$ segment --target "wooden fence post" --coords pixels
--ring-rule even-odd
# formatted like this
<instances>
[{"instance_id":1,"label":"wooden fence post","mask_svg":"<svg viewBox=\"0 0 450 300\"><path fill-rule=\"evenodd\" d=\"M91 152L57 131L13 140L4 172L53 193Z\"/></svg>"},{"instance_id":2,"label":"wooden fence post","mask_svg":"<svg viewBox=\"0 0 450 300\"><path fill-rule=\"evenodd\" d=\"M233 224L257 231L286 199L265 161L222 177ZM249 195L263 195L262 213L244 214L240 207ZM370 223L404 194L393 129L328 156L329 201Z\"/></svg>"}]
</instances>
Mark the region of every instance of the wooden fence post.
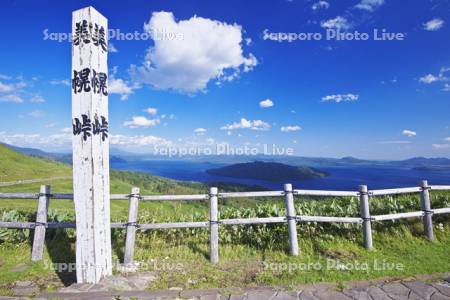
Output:
<instances>
[{"instance_id":1,"label":"wooden fence post","mask_svg":"<svg viewBox=\"0 0 450 300\"><path fill-rule=\"evenodd\" d=\"M42 185L40 188L40 192L38 200L38 205L36 218L36 222L34 232L34 237L32 249L32 253L31 260L34 262L42 260L45 241L46 226L47 220L47 216L49 200L49 196L52 188L48 185Z\"/></svg>"},{"instance_id":2,"label":"wooden fence post","mask_svg":"<svg viewBox=\"0 0 450 300\"><path fill-rule=\"evenodd\" d=\"M364 241L364 247L369 250L373 249L371 222L370 212L369 199L368 189L367 185L360 185L359 189L360 197L360 212L362 220L363 235Z\"/></svg>"},{"instance_id":3,"label":"wooden fence post","mask_svg":"<svg viewBox=\"0 0 450 300\"><path fill-rule=\"evenodd\" d=\"M126 237L125 249L124 258L124 262L125 266L133 263L135 243L135 237L136 233L137 225L138 205L140 197L140 189L137 187L133 187L130 194L129 203L128 219Z\"/></svg>"},{"instance_id":4,"label":"wooden fence post","mask_svg":"<svg viewBox=\"0 0 450 300\"><path fill-rule=\"evenodd\" d=\"M72 102L72 130L73 196L76 220L76 270L78 283L97 283L106 276L112 275L112 262L110 208L109 140L108 93L108 71L107 56L108 32L107 19L90 6L73 12L72 17L72 74L71 78Z\"/></svg>"},{"instance_id":5,"label":"wooden fence post","mask_svg":"<svg viewBox=\"0 0 450 300\"><path fill-rule=\"evenodd\" d=\"M421 193L421 208L424 214L423 218L424 232L428 240L432 241L434 238L433 228L432 221L432 216L430 199L429 192L429 188L427 180L423 180L420 182L420 186L422 190Z\"/></svg>"},{"instance_id":6,"label":"wooden fence post","mask_svg":"<svg viewBox=\"0 0 450 300\"><path fill-rule=\"evenodd\" d=\"M289 240L290 244L290 254L294 256L299 256L299 250L297 237L296 218L296 214L295 210L293 192L291 184L285 184L284 187L285 197L286 215L288 227Z\"/></svg>"},{"instance_id":7,"label":"wooden fence post","mask_svg":"<svg viewBox=\"0 0 450 300\"><path fill-rule=\"evenodd\" d=\"M215 264L219 262L218 249L218 196L217 198L218 191L218 187L211 187L209 196L210 224L210 259L211 263Z\"/></svg>"}]
</instances>

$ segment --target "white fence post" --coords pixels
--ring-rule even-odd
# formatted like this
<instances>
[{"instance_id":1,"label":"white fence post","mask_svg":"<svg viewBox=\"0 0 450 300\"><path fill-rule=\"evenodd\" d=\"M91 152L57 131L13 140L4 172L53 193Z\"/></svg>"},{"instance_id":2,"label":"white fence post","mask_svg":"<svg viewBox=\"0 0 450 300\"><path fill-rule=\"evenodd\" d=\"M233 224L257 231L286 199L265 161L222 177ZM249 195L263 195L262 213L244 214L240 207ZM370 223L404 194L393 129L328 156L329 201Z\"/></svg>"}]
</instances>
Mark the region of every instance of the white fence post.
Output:
<instances>
[{"instance_id":1,"label":"white fence post","mask_svg":"<svg viewBox=\"0 0 450 300\"><path fill-rule=\"evenodd\" d=\"M432 221L432 215L430 199L429 192L429 188L427 180L423 180L420 182L421 192L421 208L423 212L423 220L424 232L428 240L432 241L434 238L433 228Z\"/></svg>"},{"instance_id":2,"label":"white fence post","mask_svg":"<svg viewBox=\"0 0 450 300\"><path fill-rule=\"evenodd\" d=\"M295 210L293 192L291 184L285 184L284 187L285 196L286 216L288 226L288 230L290 247L290 254L294 256L299 256L299 251L297 235L296 220L296 214Z\"/></svg>"},{"instance_id":3,"label":"white fence post","mask_svg":"<svg viewBox=\"0 0 450 300\"><path fill-rule=\"evenodd\" d=\"M211 263L215 264L219 262L218 247L218 196L217 198L218 191L218 187L211 187L209 196L210 224L210 259Z\"/></svg>"},{"instance_id":4,"label":"white fence post","mask_svg":"<svg viewBox=\"0 0 450 300\"><path fill-rule=\"evenodd\" d=\"M32 248L32 253L31 260L35 262L36 261L42 260L45 241L46 226L47 220L47 216L49 200L49 196L52 188L48 185L42 185L40 188L40 192L38 201L38 205L36 218L36 222L34 230L34 236Z\"/></svg>"},{"instance_id":5,"label":"white fence post","mask_svg":"<svg viewBox=\"0 0 450 300\"><path fill-rule=\"evenodd\" d=\"M362 185L359 187L360 199L360 212L362 220L363 237L364 241L364 247L369 250L373 249L372 235L371 224L370 210L369 199L368 189L367 185Z\"/></svg>"},{"instance_id":6,"label":"white fence post","mask_svg":"<svg viewBox=\"0 0 450 300\"><path fill-rule=\"evenodd\" d=\"M127 226L126 238L124 258L124 265L126 266L133 263L135 243L135 238L137 226L138 207L140 196L140 189L137 187L133 187L131 191L129 203L128 221Z\"/></svg>"}]
</instances>

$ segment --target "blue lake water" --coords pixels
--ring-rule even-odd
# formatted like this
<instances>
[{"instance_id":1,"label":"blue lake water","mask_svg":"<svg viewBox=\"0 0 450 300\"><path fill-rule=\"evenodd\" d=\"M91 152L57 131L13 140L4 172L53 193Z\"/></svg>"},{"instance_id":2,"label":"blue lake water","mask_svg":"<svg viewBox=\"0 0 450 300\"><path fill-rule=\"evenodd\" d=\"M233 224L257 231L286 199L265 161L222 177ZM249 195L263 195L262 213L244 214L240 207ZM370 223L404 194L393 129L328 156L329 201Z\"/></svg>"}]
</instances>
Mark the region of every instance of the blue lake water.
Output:
<instances>
[{"instance_id":1,"label":"blue lake water","mask_svg":"<svg viewBox=\"0 0 450 300\"><path fill-rule=\"evenodd\" d=\"M376 189L417 186L419 181L424 179L428 180L429 184L442 185L450 185L450 172L446 171L422 171L403 168L369 166L352 166L350 167L325 167L317 169L328 172L329 176L323 178L311 179L299 181L292 181L294 188L301 189L346 190L356 190L360 184L367 184L370 189ZM151 160L153 161L112 162L110 166L114 169L145 172L164 177L178 180L206 182L226 182L253 185L257 185L272 189L281 190L284 182L272 182L249 179L234 178L211 175L205 172L207 169L225 166L222 164L202 162L178 161L163 161Z\"/></svg>"}]
</instances>

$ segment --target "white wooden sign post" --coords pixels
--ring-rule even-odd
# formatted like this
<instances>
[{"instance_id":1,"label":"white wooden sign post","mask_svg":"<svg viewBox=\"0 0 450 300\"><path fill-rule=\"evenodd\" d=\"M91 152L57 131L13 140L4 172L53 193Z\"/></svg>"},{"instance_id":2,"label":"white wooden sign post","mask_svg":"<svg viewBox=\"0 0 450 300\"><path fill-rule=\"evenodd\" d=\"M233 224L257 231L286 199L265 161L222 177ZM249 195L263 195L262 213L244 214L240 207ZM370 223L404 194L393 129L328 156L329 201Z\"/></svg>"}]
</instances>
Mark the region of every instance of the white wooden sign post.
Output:
<instances>
[{"instance_id":1,"label":"white wooden sign post","mask_svg":"<svg viewBox=\"0 0 450 300\"><path fill-rule=\"evenodd\" d=\"M108 79L107 56L107 19L92 7L87 7L73 12L72 21L72 115L73 137L73 189L76 214L76 252L77 282L82 283L97 283L102 278L112 273L110 218L109 163L108 113Z\"/></svg>"}]
</instances>

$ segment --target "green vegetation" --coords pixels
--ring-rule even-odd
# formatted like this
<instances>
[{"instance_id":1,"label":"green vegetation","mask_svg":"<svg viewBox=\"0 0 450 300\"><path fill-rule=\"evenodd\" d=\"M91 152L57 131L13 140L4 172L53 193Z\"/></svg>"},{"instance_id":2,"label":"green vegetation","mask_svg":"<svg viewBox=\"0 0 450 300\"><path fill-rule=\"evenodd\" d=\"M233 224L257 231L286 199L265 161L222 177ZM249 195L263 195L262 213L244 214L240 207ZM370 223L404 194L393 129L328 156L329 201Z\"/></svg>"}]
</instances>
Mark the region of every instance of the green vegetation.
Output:
<instances>
[{"instance_id":1,"label":"green vegetation","mask_svg":"<svg viewBox=\"0 0 450 300\"><path fill-rule=\"evenodd\" d=\"M0 144L0 182L13 181L27 179L35 179L61 177L67 176L71 174L71 170L70 166L58 162L24 155L17 152L9 148L3 144Z\"/></svg>"},{"instance_id":2,"label":"green vegetation","mask_svg":"<svg viewBox=\"0 0 450 300\"><path fill-rule=\"evenodd\" d=\"M373 225L375 251L367 251L362 246L361 229L359 225L345 224L304 223L298 225L300 257L292 257L288 255L287 225L283 224L220 226L220 263L216 266L209 265L208 254L208 229L196 229L161 230L137 232L135 259L146 263L146 269L158 272L158 279L148 288L157 289L177 286L187 288L275 285L291 287L305 283L325 281L340 282L389 276L402 277L417 274L447 272L450 268L450 217L437 214L432 218L435 226L436 242L429 242L423 236L423 228L419 219L381 222ZM13 281L29 279L37 283L43 289L52 290L73 281L67 273L55 271L47 266L56 262L74 262L75 234L74 229L47 229L46 246L43 262L31 263L30 258L32 231L24 230L0 229L0 294L9 295ZM206 192L208 186L198 183L184 183L145 174L113 171L111 186L112 193L129 193L132 186L140 186L143 194L172 193L191 193ZM140 202L139 207L139 223L186 221L204 221L208 219L208 204L200 201L190 202ZM284 216L284 203L282 198L268 199L257 200L243 199L220 199L220 218L237 218ZM315 199L296 197L296 209L299 214L330 216L359 216L358 198L341 198ZM419 210L419 195L404 195L371 199L371 214L394 213ZM0 200L0 221L35 221L37 200ZM72 201L50 200L49 221L74 221L74 213ZM113 256L114 261L122 261L125 237L125 229L112 230ZM116 200L111 202L112 222L126 222L128 201ZM450 207L450 193L431 191L432 207ZM0 188L0 192L22 191L37 192L41 183L34 183ZM54 192L71 192L71 180L57 180L51 183ZM54 166L60 164L50 161L37 161L33 158L29 165L44 163ZM243 188L223 185L222 189L227 190ZM16 172L15 179L26 179ZM70 166L60 166L70 173ZM24 166L23 173L33 173ZM51 173L37 176L51 177Z\"/></svg>"},{"instance_id":3,"label":"green vegetation","mask_svg":"<svg viewBox=\"0 0 450 300\"><path fill-rule=\"evenodd\" d=\"M301 166L292 166L280 163L256 161L255 162L235 164L219 168L211 169L207 170L207 173L214 175L224 176L238 178L245 178L271 181L275 182L307 179L325 177L327 174L318 170L309 167Z\"/></svg>"},{"instance_id":4,"label":"green vegetation","mask_svg":"<svg viewBox=\"0 0 450 300\"><path fill-rule=\"evenodd\" d=\"M359 225L311 223L298 225L300 251L300 257L288 256L287 226L283 224L244 226L220 226L220 263L216 266L210 265L208 259L208 229L196 229L164 230L137 232L135 260L145 262L144 269L159 272L158 280L151 285L149 289L159 289L177 286L187 288L272 285L292 287L304 283L326 281L339 282L377 278L388 276L399 277L448 271L450 267L450 221L448 217L434 216L436 242L429 242L423 236L422 224L418 219L375 223L373 228L375 251L367 251L362 247L361 230ZM12 281L26 278L43 283L45 288L61 285L65 276L45 267L51 262L74 262L75 233L73 229L47 230L45 260L38 263L30 263L31 237L28 230L0 230L0 241L0 281L6 289ZM139 214L139 223L178 221L198 221L207 220L207 207L205 203L190 204L179 202L168 205L150 206L141 202ZM358 200L354 198L322 200L298 199L296 206L298 213L332 216L358 216ZM266 199L268 203L253 203L252 207L236 208L221 202L220 218L280 216L284 214L283 199L270 200ZM406 196L375 199L371 203L374 214L418 210L419 196ZM33 207L27 212L0 210L0 218L5 221L16 220L34 220ZM114 260L120 261L123 255L125 230L115 229L113 233ZM50 221L74 221L73 211L64 213L58 209L52 209L49 214ZM433 207L450 206L449 194L433 192L432 197ZM112 203L122 203L121 214L117 212L118 206L113 206L113 221L126 221L126 201L118 201ZM19 263L27 264L27 269L20 272L10 272Z\"/></svg>"}]
</instances>

